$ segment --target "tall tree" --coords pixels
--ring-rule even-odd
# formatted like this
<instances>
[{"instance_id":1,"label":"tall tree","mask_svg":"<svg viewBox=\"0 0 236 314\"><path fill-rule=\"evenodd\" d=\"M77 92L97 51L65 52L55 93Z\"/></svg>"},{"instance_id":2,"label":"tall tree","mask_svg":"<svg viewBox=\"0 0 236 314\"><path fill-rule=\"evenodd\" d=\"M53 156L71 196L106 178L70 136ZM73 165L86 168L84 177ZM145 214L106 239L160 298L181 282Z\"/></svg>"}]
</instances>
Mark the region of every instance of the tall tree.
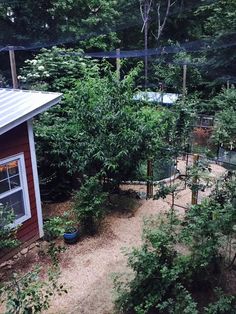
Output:
<instances>
[{"instance_id":1,"label":"tall tree","mask_svg":"<svg viewBox=\"0 0 236 314\"><path fill-rule=\"evenodd\" d=\"M236 2L233 0L221 0L217 1L213 1L199 7L195 12L196 16L202 21L202 35L206 38L211 37L216 39L213 42L212 47L219 44L224 48L212 50L207 54L209 61L208 67L209 77L213 83L210 85L220 84L218 85L227 84L229 82L235 83L236 79L235 75L236 71L236 55L235 51L236 27Z\"/></svg>"},{"instance_id":2,"label":"tall tree","mask_svg":"<svg viewBox=\"0 0 236 314\"><path fill-rule=\"evenodd\" d=\"M113 31L116 20L119 15L117 8L117 0L94 0L84 1L80 0L72 1L68 0L64 1L60 0L41 0L36 2L32 0L27 0L23 2L14 1L11 3L4 3L0 4L0 22L5 28L8 27L8 33L1 32L2 44L20 45L41 44L47 44L59 42L77 42L81 46L88 48L93 48L111 49L118 40Z\"/></svg>"},{"instance_id":3,"label":"tall tree","mask_svg":"<svg viewBox=\"0 0 236 314\"><path fill-rule=\"evenodd\" d=\"M168 18L170 11L171 7L175 5L178 0L169 0L165 1L159 0L139 0L140 4L140 10L143 24L141 32L144 33L144 38L145 60L145 87L147 87L148 77L148 36L149 28L151 20L156 21L156 26L152 34L157 42L157 44L162 34Z\"/></svg>"}]
</instances>

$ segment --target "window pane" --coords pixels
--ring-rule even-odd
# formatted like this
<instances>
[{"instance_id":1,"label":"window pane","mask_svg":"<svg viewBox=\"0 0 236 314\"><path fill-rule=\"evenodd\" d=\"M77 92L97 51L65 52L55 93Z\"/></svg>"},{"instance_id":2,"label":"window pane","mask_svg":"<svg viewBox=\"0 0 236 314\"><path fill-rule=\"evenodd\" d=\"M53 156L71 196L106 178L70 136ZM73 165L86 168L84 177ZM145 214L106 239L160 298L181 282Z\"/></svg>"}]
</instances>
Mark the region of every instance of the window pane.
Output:
<instances>
[{"instance_id":1,"label":"window pane","mask_svg":"<svg viewBox=\"0 0 236 314\"><path fill-rule=\"evenodd\" d=\"M0 194L1 194L9 190L10 188L9 187L9 183L7 178L6 180L0 181Z\"/></svg>"},{"instance_id":2,"label":"window pane","mask_svg":"<svg viewBox=\"0 0 236 314\"><path fill-rule=\"evenodd\" d=\"M8 167L8 171L10 177L11 176L15 175L19 173L18 165L18 161L13 161L7 164Z\"/></svg>"},{"instance_id":3,"label":"window pane","mask_svg":"<svg viewBox=\"0 0 236 314\"><path fill-rule=\"evenodd\" d=\"M0 165L0 180L6 179L7 177L7 166L5 165Z\"/></svg>"},{"instance_id":4,"label":"window pane","mask_svg":"<svg viewBox=\"0 0 236 314\"><path fill-rule=\"evenodd\" d=\"M4 205L6 205L12 208L13 208L15 214L17 219L25 215L24 204L23 199L23 195L22 191L19 191L14 193L9 196L5 197L1 199L0 198L0 202Z\"/></svg>"},{"instance_id":5,"label":"window pane","mask_svg":"<svg viewBox=\"0 0 236 314\"><path fill-rule=\"evenodd\" d=\"M13 189L17 187L20 187L20 180L19 175L17 175L15 176L10 178L10 185L11 189Z\"/></svg>"}]
</instances>

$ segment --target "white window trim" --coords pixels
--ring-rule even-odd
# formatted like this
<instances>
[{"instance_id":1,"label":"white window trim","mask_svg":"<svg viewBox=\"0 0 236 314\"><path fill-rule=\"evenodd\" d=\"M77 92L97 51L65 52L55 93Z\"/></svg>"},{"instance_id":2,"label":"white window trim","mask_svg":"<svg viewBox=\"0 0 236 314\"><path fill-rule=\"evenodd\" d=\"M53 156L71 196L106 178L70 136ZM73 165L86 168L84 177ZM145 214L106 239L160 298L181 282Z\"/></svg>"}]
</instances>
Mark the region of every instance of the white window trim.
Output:
<instances>
[{"instance_id":1,"label":"white window trim","mask_svg":"<svg viewBox=\"0 0 236 314\"><path fill-rule=\"evenodd\" d=\"M22 223L31 218L31 213L29 197L27 180L25 162L24 157L24 153L20 153L3 159L0 159L0 165L8 163L17 160L19 160L19 175L21 184L21 188L17 188L13 191L17 192L17 190L22 190L23 196L24 207L25 211L25 215L21 217L18 219L16 219L12 225L12 227L14 227ZM7 196L12 194L11 190L1 194L0 202L3 197Z\"/></svg>"}]
</instances>

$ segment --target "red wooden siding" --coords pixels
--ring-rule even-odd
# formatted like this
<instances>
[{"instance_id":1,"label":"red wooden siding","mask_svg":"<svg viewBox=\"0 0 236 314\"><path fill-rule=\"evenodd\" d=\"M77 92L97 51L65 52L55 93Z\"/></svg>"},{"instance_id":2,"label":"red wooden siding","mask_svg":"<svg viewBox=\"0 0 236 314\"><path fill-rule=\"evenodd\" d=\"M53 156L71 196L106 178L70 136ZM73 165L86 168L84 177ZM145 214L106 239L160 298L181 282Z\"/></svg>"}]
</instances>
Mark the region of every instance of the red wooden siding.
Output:
<instances>
[{"instance_id":1,"label":"red wooden siding","mask_svg":"<svg viewBox=\"0 0 236 314\"><path fill-rule=\"evenodd\" d=\"M18 237L21 242L31 242L39 238L39 231L38 224L36 203L35 196L35 192L33 178L32 165L31 160L29 143L27 127L27 123L26 122L0 136L0 159L10 157L20 153L24 153L25 162L27 179L31 214L31 218L23 223L21 227L18 231Z\"/></svg>"}]
</instances>

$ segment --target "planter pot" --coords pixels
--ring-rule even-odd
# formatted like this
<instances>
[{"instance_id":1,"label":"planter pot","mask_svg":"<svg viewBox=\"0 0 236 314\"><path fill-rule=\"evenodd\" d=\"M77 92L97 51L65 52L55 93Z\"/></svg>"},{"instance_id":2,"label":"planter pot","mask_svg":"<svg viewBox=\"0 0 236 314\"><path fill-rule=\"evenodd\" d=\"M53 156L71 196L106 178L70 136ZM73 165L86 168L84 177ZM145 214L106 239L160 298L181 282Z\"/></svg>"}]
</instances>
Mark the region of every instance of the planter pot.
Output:
<instances>
[{"instance_id":1,"label":"planter pot","mask_svg":"<svg viewBox=\"0 0 236 314\"><path fill-rule=\"evenodd\" d=\"M70 244L74 244L78 241L79 235L79 231L78 229L74 229L74 230L69 232L65 232L63 236L65 243Z\"/></svg>"}]
</instances>

